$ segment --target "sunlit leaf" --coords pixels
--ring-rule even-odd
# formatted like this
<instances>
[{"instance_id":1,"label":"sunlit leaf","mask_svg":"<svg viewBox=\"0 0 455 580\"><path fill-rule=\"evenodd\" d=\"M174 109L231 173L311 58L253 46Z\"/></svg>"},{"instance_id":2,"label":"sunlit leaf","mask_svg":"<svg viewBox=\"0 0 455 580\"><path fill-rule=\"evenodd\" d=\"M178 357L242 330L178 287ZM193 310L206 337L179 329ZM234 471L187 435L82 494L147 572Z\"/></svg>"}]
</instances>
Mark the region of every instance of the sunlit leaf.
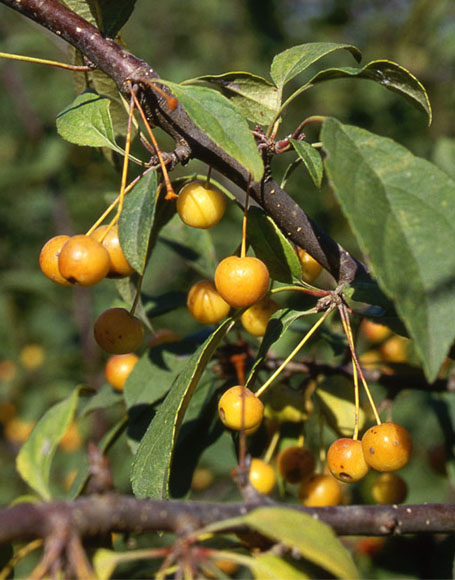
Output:
<instances>
[{"instance_id":1,"label":"sunlit leaf","mask_svg":"<svg viewBox=\"0 0 455 580\"><path fill-rule=\"evenodd\" d=\"M377 60L369 63L362 68L344 67L327 69L320 72L313 77L308 84L315 84L322 81L343 78L356 78L372 80L378 83L389 90L397 93L404 97L427 115L429 124L431 124L432 118L432 111L428 95L425 89L418 79L405 68L391 61L385 60Z\"/></svg>"},{"instance_id":2,"label":"sunlit leaf","mask_svg":"<svg viewBox=\"0 0 455 580\"><path fill-rule=\"evenodd\" d=\"M217 91L203 87L187 85L183 85L167 82L168 85L194 123L207 134L210 139L241 164L250 172L253 180L257 181L261 179L264 170L262 160L257 150L256 143L246 121L231 102Z\"/></svg>"},{"instance_id":3,"label":"sunlit leaf","mask_svg":"<svg viewBox=\"0 0 455 580\"><path fill-rule=\"evenodd\" d=\"M177 436L187 408L207 364L220 342L233 325L232 319L227 319L200 347L191 357L188 361L183 372L179 375L150 425L140 444L134 460L131 480L134 494L139 497L164 498L168 497L168 486L172 457Z\"/></svg>"},{"instance_id":4,"label":"sunlit leaf","mask_svg":"<svg viewBox=\"0 0 455 580\"><path fill-rule=\"evenodd\" d=\"M102 147L107 147L117 152L122 154L123 150L116 144L112 122L110 114L110 99L103 97L91 90L86 90L75 98L73 102L57 115L56 123L58 132L63 138L70 142L81 146Z\"/></svg>"},{"instance_id":5,"label":"sunlit leaf","mask_svg":"<svg viewBox=\"0 0 455 580\"><path fill-rule=\"evenodd\" d=\"M73 418L79 397L80 389L74 389L71 395L53 406L43 415L22 447L17 457L16 462L17 469L22 478L45 500L51 499L51 492L49 478L52 460L59 443Z\"/></svg>"},{"instance_id":6,"label":"sunlit leaf","mask_svg":"<svg viewBox=\"0 0 455 580\"><path fill-rule=\"evenodd\" d=\"M287 82L294 78L323 57L338 50L344 49L350 52L359 63L361 56L360 51L352 45L327 42L316 42L299 45L292 47L280 53L274 57L271 67L271 76L276 85L280 88L284 86Z\"/></svg>"},{"instance_id":7,"label":"sunlit leaf","mask_svg":"<svg viewBox=\"0 0 455 580\"><path fill-rule=\"evenodd\" d=\"M321 137L327 154L325 165L329 179L362 249L370 260L372 269L382 288L392 299L412 338L429 380L434 380L450 346L455 339L455 326L446 322L455 318L455 254L449 250L455 238L455 182L430 162L416 157L405 148L390 139L374 135L363 129L345 125L334 119L324 121Z\"/></svg>"},{"instance_id":8,"label":"sunlit leaf","mask_svg":"<svg viewBox=\"0 0 455 580\"><path fill-rule=\"evenodd\" d=\"M339 436L346 437L352 437L355 416L354 393L353 383L341 377L336 377L324 380L314 392L321 405L322 412L328 423ZM360 431L364 428L366 418L364 410L360 407L358 418Z\"/></svg>"},{"instance_id":9,"label":"sunlit leaf","mask_svg":"<svg viewBox=\"0 0 455 580\"><path fill-rule=\"evenodd\" d=\"M280 94L276 87L268 81L261 77L247 72L231 72L219 75L207 75L198 77L197 81L205 81L216 85L221 89L223 94L233 102L244 117L254 123L262 125L267 125L271 123L275 117L280 107Z\"/></svg>"}]
</instances>

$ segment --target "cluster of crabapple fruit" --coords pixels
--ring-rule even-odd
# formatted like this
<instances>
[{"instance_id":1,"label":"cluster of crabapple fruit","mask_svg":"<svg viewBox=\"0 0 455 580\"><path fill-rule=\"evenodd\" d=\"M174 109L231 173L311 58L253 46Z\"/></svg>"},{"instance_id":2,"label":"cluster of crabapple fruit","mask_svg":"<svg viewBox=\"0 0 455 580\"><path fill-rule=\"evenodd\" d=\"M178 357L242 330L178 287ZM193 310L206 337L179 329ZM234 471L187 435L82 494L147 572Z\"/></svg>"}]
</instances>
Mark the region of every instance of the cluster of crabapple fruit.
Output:
<instances>
[{"instance_id":1,"label":"cluster of crabapple fruit","mask_svg":"<svg viewBox=\"0 0 455 580\"><path fill-rule=\"evenodd\" d=\"M121 278L130 276L135 272L124 254L120 244L117 225L110 226L102 225L97 228L89 235L77 235L73 236L59 235L52 238L42 248L39 261L42 272L55 283L66 286L76 285L93 286L105 278ZM144 328L140 320L124 308L110 308L101 313L94 325L94 336L100 347L107 352L116 355L109 359L105 371L108 382L117 390L122 390L127 377L138 359L134 352L141 345L144 335Z\"/></svg>"}]
</instances>

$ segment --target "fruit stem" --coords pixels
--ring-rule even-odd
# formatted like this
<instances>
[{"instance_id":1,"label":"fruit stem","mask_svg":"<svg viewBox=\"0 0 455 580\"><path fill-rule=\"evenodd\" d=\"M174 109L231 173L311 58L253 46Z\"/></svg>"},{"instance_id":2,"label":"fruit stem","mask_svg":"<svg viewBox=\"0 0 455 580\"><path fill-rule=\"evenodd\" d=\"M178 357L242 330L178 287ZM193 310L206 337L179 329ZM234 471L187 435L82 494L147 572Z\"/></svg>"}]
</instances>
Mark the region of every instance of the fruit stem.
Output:
<instances>
[{"instance_id":1,"label":"fruit stem","mask_svg":"<svg viewBox=\"0 0 455 580\"><path fill-rule=\"evenodd\" d=\"M212 167L209 165L208 167L207 174L205 182L206 188L209 188L210 186L210 181L211 177Z\"/></svg>"},{"instance_id":2,"label":"fruit stem","mask_svg":"<svg viewBox=\"0 0 455 580\"><path fill-rule=\"evenodd\" d=\"M81 72L87 72L95 70L93 67L85 65L73 65L50 60L26 56L7 53L0 52L0 58L19 61L45 65L72 71Z\"/></svg>"},{"instance_id":3,"label":"fruit stem","mask_svg":"<svg viewBox=\"0 0 455 580\"><path fill-rule=\"evenodd\" d=\"M251 180L251 174L249 174L245 197L244 212L243 216L242 229L242 235L241 246L240 257L243 258L246 256L246 245L247 223L247 219L249 199L249 192Z\"/></svg>"},{"instance_id":4,"label":"fruit stem","mask_svg":"<svg viewBox=\"0 0 455 580\"><path fill-rule=\"evenodd\" d=\"M351 327L348 314L344 305L339 303L338 307L344 330L346 334L353 361L353 368L355 367L357 371L365 390L377 424L379 425L382 423L372 396L366 380L364 376L356 354Z\"/></svg>"},{"instance_id":5,"label":"fruit stem","mask_svg":"<svg viewBox=\"0 0 455 580\"><path fill-rule=\"evenodd\" d=\"M305 344L309 339L323 323L330 313L333 310L334 306L330 306L326 311L313 326L283 362L268 379L256 393L256 396L260 397L275 379Z\"/></svg>"},{"instance_id":6,"label":"fruit stem","mask_svg":"<svg viewBox=\"0 0 455 580\"><path fill-rule=\"evenodd\" d=\"M110 228L115 223L115 219L118 219L122 211L123 207L126 185L129 161L129 157L131 145L132 122L134 111L134 94L131 90L131 95L129 107L127 131L126 135L125 152L124 156L121 180L121 185L120 190L118 207L116 216L109 226Z\"/></svg>"},{"instance_id":7,"label":"fruit stem","mask_svg":"<svg viewBox=\"0 0 455 580\"><path fill-rule=\"evenodd\" d=\"M167 192L165 198L166 200L175 199L177 196L174 191L168 174L166 166L163 159L162 153L160 149L144 112L140 104L132 87L130 81L130 91L136 107L143 121L157 154L159 160L165 183Z\"/></svg>"},{"instance_id":8,"label":"fruit stem","mask_svg":"<svg viewBox=\"0 0 455 580\"><path fill-rule=\"evenodd\" d=\"M309 295L317 297L324 297L330 295L331 291L327 290L323 290L313 289L301 286L295 285L287 285L289 286L284 286L277 288L271 290L270 294L275 294L286 291L295 291L302 292Z\"/></svg>"},{"instance_id":9,"label":"fruit stem","mask_svg":"<svg viewBox=\"0 0 455 580\"><path fill-rule=\"evenodd\" d=\"M277 446L280 438L280 431L278 428L274 433L267 449L265 453L263 458L264 462L269 463L270 463L271 460L273 456Z\"/></svg>"}]
</instances>

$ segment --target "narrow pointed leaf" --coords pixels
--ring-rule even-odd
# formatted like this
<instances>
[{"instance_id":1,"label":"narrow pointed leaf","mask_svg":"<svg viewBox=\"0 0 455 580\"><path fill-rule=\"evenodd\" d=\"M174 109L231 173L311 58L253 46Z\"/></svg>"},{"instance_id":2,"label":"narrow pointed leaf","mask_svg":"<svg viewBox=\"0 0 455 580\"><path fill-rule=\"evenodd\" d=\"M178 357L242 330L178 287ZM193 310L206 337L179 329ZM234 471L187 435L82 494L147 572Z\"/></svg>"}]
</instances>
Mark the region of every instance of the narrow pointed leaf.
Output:
<instances>
[{"instance_id":1,"label":"narrow pointed leaf","mask_svg":"<svg viewBox=\"0 0 455 580\"><path fill-rule=\"evenodd\" d=\"M143 177L133 189L129 192L125 198L124 205L119 222L119 237L122 248L129 262L139 274L143 274L146 265L148 245L154 219L157 200L157 179L155 171L151 171Z\"/></svg>"},{"instance_id":2,"label":"narrow pointed leaf","mask_svg":"<svg viewBox=\"0 0 455 580\"><path fill-rule=\"evenodd\" d=\"M219 75L209 75L198 77L197 81L205 81L214 84L220 88L223 94L233 102L243 117L254 123L262 125L267 125L271 123L275 117L280 107L280 94L277 88L273 84L261 77L247 72L231 72Z\"/></svg>"},{"instance_id":3,"label":"narrow pointed leaf","mask_svg":"<svg viewBox=\"0 0 455 580\"><path fill-rule=\"evenodd\" d=\"M80 392L79 388L74 390L72 394L49 409L38 422L27 440L22 447L16 459L17 470L26 483L40 495L45 500L51 500L51 492L49 478L52 460L59 443L73 418L76 408Z\"/></svg>"},{"instance_id":4,"label":"narrow pointed leaf","mask_svg":"<svg viewBox=\"0 0 455 580\"><path fill-rule=\"evenodd\" d=\"M210 139L241 164L251 173L253 180L258 181L262 178L264 170L262 160L257 150L256 143L246 121L231 102L217 91L203 87L187 85L183 85L167 82L168 85L194 123L208 135Z\"/></svg>"},{"instance_id":5,"label":"narrow pointed leaf","mask_svg":"<svg viewBox=\"0 0 455 580\"><path fill-rule=\"evenodd\" d=\"M277 87L282 88L285 84L322 58L327 55L336 51L344 49L350 52L359 63L361 59L361 52L353 45L324 42L320 43L316 42L299 45L292 47L280 53L274 57L271 67L271 76Z\"/></svg>"},{"instance_id":6,"label":"narrow pointed leaf","mask_svg":"<svg viewBox=\"0 0 455 580\"><path fill-rule=\"evenodd\" d=\"M168 487L172 457L177 436L186 410L206 366L218 345L233 325L232 319L227 319L198 349L187 362L184 371L179 375L151 423L140 444L134 460L131 480L134 494L139 497L148 497L156 499L168 498Z\"/></svg>"},{"instance_id":7,"label":"narrow pointed leaf","mask_svg":"<svg viewBox=\"0 0 455 580\"><path fill-rule=\"evenodd\" d=\"M110 99L103 97L91 90L86 90L75 98L73 102L57 115L56 123L58 132L63 138L72 143L83 146L100 147L107 147L122 154L123 150L116 144L112 122L110 114Z\"/></svg>"},{"instance_id":8,"label":"narrow pointed leaf","mask_svg":"<svg viewBox=\"0 0 455 580\"><path fill-rule=\"evenodd\" d=\"M378 83L386 88L403 96L419 109L426 113L429 126L432 120L432 110L428 95L425 89L418 79L406 69L391 61L385 60L377 60L369 63L362 68L344 67L327 69L320 72L313 77L308 84L315 84L322 81L327 80L343 78L356 78L372 80Z\"/></svg>"},{"instance_id":9,"label":"narrow pointed leaf","mask_svg":"<svg viewBox=\"0 0 455 580\"><path fill-rule=\"evenodd\" d=\"M321 186L323 174L323 165L321 156L319 152L307 142L290 139L290 141L293 147L306 167L316 187L320 188Z\"/></svg>"},{"instance_id":10,"label":"narrow pointed leaf","mask_svg":"<svg viewBox=\"0 0 455 580\"><path fill-rule=\"evenodd\" d=\"M275 280L286 283L290 283L294 279L300 279L301 275L301 264L292 245L279 229L270 217L258 208L253 206L249 210L248 214L247 235L257 257L263 261L268 267L271 277Z\"/></svg>"},{"instance_id":11,"label":"narrow pointed leaf","mask_svg":"<svg viewBox=\"0 0 455 580\"><path fill-rule=\"evenodd\" d=\"M365 130L345 125L334 119L324 121L321 137L327 154L325 165L329 179L363 251L369 258L374 273L382 289L393 301L413 340L429 381L434 380L450 346L455 338L455 326L447 322L455 319L455 254L450 251L455 237L455 182L430 162L416 157L406 149L392 140L374 135Z\"/></svg>"}]
</instances>

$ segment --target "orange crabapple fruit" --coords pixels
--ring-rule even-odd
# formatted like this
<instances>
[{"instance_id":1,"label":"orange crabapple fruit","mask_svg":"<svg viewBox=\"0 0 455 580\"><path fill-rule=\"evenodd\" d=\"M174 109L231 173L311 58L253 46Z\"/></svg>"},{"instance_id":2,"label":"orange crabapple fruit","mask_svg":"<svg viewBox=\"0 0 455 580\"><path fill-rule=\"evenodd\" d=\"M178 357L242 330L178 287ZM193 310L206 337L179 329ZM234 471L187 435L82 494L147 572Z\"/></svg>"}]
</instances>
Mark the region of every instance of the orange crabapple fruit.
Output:
<instances>
[{"instance_id":1,"label":"orange crabapple fruit","mask_svg":"<svg viewBox=\"0 0 455 580\"><path fill-rule=\"evenodd\" d=\"M220 418L224 425L230 429L240 431L243 427L245 431L251 433L262 422L264 411L263 405L259 398L249 389L240 385L229 388L222 396L218 404L218 410Z\"/></svg>"},{"instance_id":2,"label":"orange crabapple fruit","mask_svg":"<svg viewBox=\"0 0 455 580\"><path fill-rule=\"evenodd\" d=\"M103 245L96 240L86 235L75 235L68 240L63 246L58 257L58 267L62 276L71 283L76 283L82 286L90 286L96 284L106 277L109 272L110 266L110 262L109 253Z\"/></svg>"},{"instance_id":3,"label":"orange crabapple fruit","mask_svg":"<svg viewBox=\"0 0 455 580\"><path fill-rule=\"evenodd\" d=\"M398 504L404 502L407 496L408 490L406 482L397 473L382 473L377 477L372 486L371 491L372 496L375 502L379 504Z\"/></svg>"},{"instance_id":4,"label":"orange crabapple fruit","mask_svg":"<svg viewBox=\"0 0 455 580\"><path fill-rule=\"evenodd\" d=\"M110 258L110 267L108 275L109 278L120 278L127 277L133 274L135 271L126 258L124 253L120 244L118 229L118 224L111 227L106 235L104 234L109 227L108 225L102 225L95 229L90 236L91 237L99 242L102 239L102 245L104 246L108 253Z\"/></svg>"},{"instance_id":5,"label":"orange crabapple fruit","mask_svg":"<svg viewBox=\"0 0 455 580\"><path fill-rule=\"evenodd\" d=\"M215 324L219 322L227 316L231 307L221 296L217 291L213 282L209 280L201 280L193 285L190 289L187 298L187 307L192 316L198 321L204 324Z\"/></svg>"},{"instance_id":6,"label":"orange crabapple fruit","mask_svg":"<svg viewBox=\"0 0 455 580\"><path fill-rule=\"evenodd\" d=\"M340 484L332 475L324 474L317 474L306 480L302 483L299 489L299 497L302 505L312 507L322 507L338 505L342 499L342 489Z\"/></svg>"},{"instance_id":7,"label":"orange crabapple fruit","mask_svg":"<svg viewBox=\"0 0 455 580\"><path fill-rule=\"evenodd\" d=\"M104 351L114 354L124 354L133 352L140 346L144 337L144 328L141 321L126 310L125 308L109 308L99 315L94 324L94 335L97 343Z\"/></svg>"},{"instance_id":8,"label":"orange crabapple fruit","mask_svg":"<svg viewBox=\"0 0 455 580\"><path fill-rule=\"evenodd\" d=\"M277 457L277 469L282 478L289 483L293 484L301 482L308 478L313 474L315 467L315 460L311 452L307 448L296 445L287 447L280 452Z\"/></svg>"},{"instance_id":9,"label":"orange crabapple fruit","mask_svg":"<svg viewBox=\"0 0 455 580\"><path fill-rule=\"evenodd\" d=\"M398 424L393 422L386 422L372 427L366 431L362 438L362 446L365 459L370 466L378 471L385 472L398 470L408 463L412 452L412 440L410 434L405 428Z\"/></svg>"},{"instance_id":10,"label":"orange crabapple fruit","mask_svg":"<svg viewBox=\"0 0 455 580\"><path fill-rule=\"evenodd\" d=\"M304 281L310 284L319 276L323 268L314 258L301 247L296 247L297 255L301 264L302 270L301 276Z\"/></svg>"},{"instance_id":11,"label":"orange crabapple fruit","mask_svg":"<svg viewBox=\"0 0 455 580\"><path fill-rule=\"evenodd\" d=\"M178 195L176 205L177 212L182 221L187 225L197 228L206 229L211 227L218 223L223 217L226 207L226 195L212 185L199 181L194 181L183 186Z\"/></svg>"},{"instance_id":12,"label":"orange crabapple fruit","mask_svg":"<svg viewBox=\"0 0 455 580\"><path fill-rule=\"evenodd\" d=\"M227 303L236 308L241 308L250 306L264 297L268 289L270 277L269 272L264 262L254 257L243 257L231 256L224 259L219 263L215 273L215 285L218 292Z\"/></svg>"},{"instance_id":13,"label":"orange crabapple fruit","mask_svg":"<svg viewBox=\"0 0 455 580\"><path fill-rule=\"evenodd\" d=\"M328 450L327 459L327 464L331 473L336 479L345 483L349 483L358 481L364 477L369 471L369 466L365 460L361 441L356 439L346 438L340 438L332 443Z\"/></svg>"},{"instance_id":14,"label":"orange crabapple fruit","mask_svg":"<svg viewBox=\"0 0 455 580\"><path fill-rule=\"evenodd\" d=\"M71 286L71 282L66 279L61 273L58 266L60 251L61 253L62 248L71 237L67 235L57 235L46 242L46 243L41 250L39 258L39 263L41 270L45 276L55 283L66 286Z\"/></svg>"},{"instance_id":15,"label":"orange crabapple fruit","mask_svg":"<svg viewBox=\"0 0 455 580\"><path fill-rule=\"evenodd\" d=\"M137 355L133 353L126 353L124 354L119 354L111 356L107 361L105 367L105 376L108 383L117 391L123 391L125 383L139 359Z\"/></svg>"},{"instance_id":16,"label":"orange crabapple fruit","mask_svg":"<svg viewBox=\"0 0 455 580\"><path fill-rule=\"evenodd\" d=\"M269 321L271 317L279 308L278 304L273 300L267 297L265 297L260 300L251 306L242 314L241 319L242 325L248 333L254 336L260 337L264 336Z\"/></svg>"},{"instance_id":17,"label":"orange crabapple fruit","mask_svg":"<svg viewBox=\"0 0 455 580\"><path fill-rule=\"evenodd\" d=\"M365 318L362 322L361 327L361 331L364 337L370 342L374 343L378 343L382 342L392 334L392 331L387 326L377 323Z\"/></svg>"},{"instance_id":18,"label":"orange crabapple fruit","mask_svg":"<svg viewBox=\"0 0 455 580\"><path fill-rule=\"evenodd\" d=\"M276 476L273 467L268 463L258 458L252 458L249 473L249 480L252 486L260 493L266 495L272 491L276 484Z\"/></svg>"}]
</instances>

